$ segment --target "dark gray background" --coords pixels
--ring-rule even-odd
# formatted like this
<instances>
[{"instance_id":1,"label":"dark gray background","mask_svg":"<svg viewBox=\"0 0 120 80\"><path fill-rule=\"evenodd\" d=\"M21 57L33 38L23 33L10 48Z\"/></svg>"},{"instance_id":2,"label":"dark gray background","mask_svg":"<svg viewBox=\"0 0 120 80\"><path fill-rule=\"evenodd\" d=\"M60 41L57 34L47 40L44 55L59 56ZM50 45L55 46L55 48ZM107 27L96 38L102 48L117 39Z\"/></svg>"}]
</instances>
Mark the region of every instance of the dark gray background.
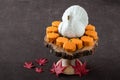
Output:
<instances>
[{"instance_id":1,"label":"dark gray background","mask_svg":"<svg viewBox=\"0 0 120 80\"><path fill-rule=\"evenodd\" d=\"M0 80L120 80L120 28L120 1L116 0L0 0ZM55 62L60 58L58 58L52 54L49 53L49 49L46 48L43 43L43 39L45 35L45 31L46 27L50 25L53 20L61 20L62 15L65 9L74 4L80 5L81 6L85 8L89 15L89 19L90 23L95 25L100 38L99 42L99 46L96 50L95 55L82 58L83 61L87 61L88 65L87 65L91 70L91 72L87 75L80 78L77 76L61 76L58 78L54 75L49 72L49 70L51 67L53 62ZM37 58L43 58L43 57L48 59L50 61L43 67L42 68L46 71L40 74L35 73L34 70L28 70L23 68L23 65L25 61L33 61Z\"/></svg>"}]
</instances>

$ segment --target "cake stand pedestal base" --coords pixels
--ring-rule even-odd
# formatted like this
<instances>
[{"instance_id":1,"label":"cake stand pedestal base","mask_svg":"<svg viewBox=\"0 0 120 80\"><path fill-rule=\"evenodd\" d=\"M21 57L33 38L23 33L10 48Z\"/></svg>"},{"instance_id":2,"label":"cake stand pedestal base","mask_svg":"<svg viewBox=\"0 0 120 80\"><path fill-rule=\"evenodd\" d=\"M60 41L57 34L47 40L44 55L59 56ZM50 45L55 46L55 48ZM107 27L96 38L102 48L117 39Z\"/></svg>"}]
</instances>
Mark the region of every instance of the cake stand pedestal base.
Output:
<instances>
[{"instance_id":1,"label":"cake stand pedestal base","mask_svg":"<svg viewBox=\"0 0 120 80\"><path fill-rule=\"evenodd\" d=\"M58 76L60 74L73 75L77 75L81 76L87 74L89 70L87 69L86 68L86 63L82 63L79 59L74 59L72 60L64 59L63 58L59 60L56 64L54 62L52 69L50 70Z\"/></svg>"}]
</instances>

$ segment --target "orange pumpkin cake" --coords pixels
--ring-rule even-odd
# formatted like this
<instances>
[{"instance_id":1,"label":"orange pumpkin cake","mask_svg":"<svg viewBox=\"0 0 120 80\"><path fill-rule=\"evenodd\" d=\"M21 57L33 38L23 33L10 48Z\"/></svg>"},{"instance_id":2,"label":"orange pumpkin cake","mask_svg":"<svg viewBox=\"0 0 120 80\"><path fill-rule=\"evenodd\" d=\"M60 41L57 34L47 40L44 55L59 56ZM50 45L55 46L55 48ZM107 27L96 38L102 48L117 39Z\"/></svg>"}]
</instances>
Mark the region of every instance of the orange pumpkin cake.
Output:
<instances>
[{"instance_id":1,"label":"orange pumpkin cake","mask_svg":"<svg viewBox=\"0 0 120 80\"><path fill-rule=\"evenodd\" d=\"M97 32L95 31L91 31L89 30L85 32L86 35L92 37L94 37L92 38L96 40L97 38L98 40L97 36Z\"/></svg>"},{"instance_id":2,"label":"orange pumpkin cake","mask_svg":"<svg viewBox=\"0 0 120 80\"><path fill-rule=\"evenodd\" d=\"M90 24L88 26L87 24L86 30L96 31L95 30L95 26L94 26Z\"/></svg>"},{"instance_id":3,"label":"orange pumpkin cake","mask_svg":"<svg viewBox=\"0 0 120 80\"><path fill-rule=\"evenodd\" d=\"M60 47L62 47L65 42L68 41L68 38L62 37L58 37L56 40L56 45Z\"/></svg>"},{"instance_id":4,"label":"orange pumpkin cake","mask_svg":"<svg viewBox=\"0 0 120 80\"><path fill-rule=\"evenodd\" d=\"M82 40L81 40L77 38L75 38L71 39L72 42L76 44L77 49L81 49L83 46Z\"/></svg>"},{"instance_id":5,"label":"orange pumpkin cake","mask_svg":"<svg viewBox=\"0 0 120 80\"><path fill-rule=\"evenodd\" d=\"M59 37L59 34L57 33L47 33L47 37L46 35L48 42L52 42L56 40L57 37Z\"/></svg>"},{"instance_id":6,"label":"orange pumpkin cake","mask_svg":"<svg viewBox=\"0 0 120 80\"><path fill-rule=\"evenodd\" d=\"M46 29L46 33L50 33L54 32L57 33L58 32L58 28L50 26L51 27L47 27Z\"/></svg>"},{"instance_id":7,"label":"orange pumpkin cake","mask_svg":"<svg viewBox=\"0 0 120 80\"><path fill-rule=\"evenodd\" d=\"M81 39L84 43L84 46L94 46L94 43L93 38L92 38L88 36L82 36Z\"/></svg>"},{"instance_id":8,"label":"orange pumpkin cake","mask_svg":"<svg viewBox=\"0 0 120 80\"><path fill-rule=\"evenodd\" d=\"M76 50L76 46L74 42L73 44L73 42L69 40L70 41L66 41L63 45L63 49L64 49L69 52L74 52Z\"/></svg>"},{"instance_id":9,"label":"orange pumpkin cake","mask_svg":"<svg viewBox=\"0 0 120 80\"><path fill-rule=\"evenodd\" d=\"M62 21L53 21L52 24L52 26L57 27L58 27L61 22Z\"/></svg>"}]
</instances>

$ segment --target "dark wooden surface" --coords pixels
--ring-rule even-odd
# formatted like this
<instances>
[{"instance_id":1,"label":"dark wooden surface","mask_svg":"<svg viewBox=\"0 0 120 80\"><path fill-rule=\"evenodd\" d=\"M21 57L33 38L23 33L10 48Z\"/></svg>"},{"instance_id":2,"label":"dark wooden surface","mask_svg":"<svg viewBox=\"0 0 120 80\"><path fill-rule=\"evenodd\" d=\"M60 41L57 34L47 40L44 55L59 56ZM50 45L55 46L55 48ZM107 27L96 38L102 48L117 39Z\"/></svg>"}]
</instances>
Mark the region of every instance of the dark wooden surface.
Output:
<instances>
[{"instance_id":1,"label":"dark wooden surface","mask_svg":"<svg viewBox=\"0 0 120 80\"><path fill-rule=\"evenodd\" d=\"M0 0L0 80L120 80L120 1L116 0ZM89 15L89 21L90 23L95 25L99 34L100 39L99 42L99 46L96 50L95 54L92 56L90 56L82 58L83 61L87 61L88 65L87 65L90 70L91 70L88 75L84 76L81 78L77 76L66 76L64 75L59 77L59 78L49 72L49 70L51 67L53 62L55 62L60 58L58 58L52 54L49 53L49 49L44 46L43 43L43 39L45 35L45 30L46 26L49 26L53 20L61 20L62 15L65 9L74 4L80 5L86 9ZM50 61L42 68L46 71L40 74L35 73L33 70L27 70L23 68L23 65L25 61L33 61L37 58L42 58L44 57L46 58Z\"/></svg>"}]
</instances>

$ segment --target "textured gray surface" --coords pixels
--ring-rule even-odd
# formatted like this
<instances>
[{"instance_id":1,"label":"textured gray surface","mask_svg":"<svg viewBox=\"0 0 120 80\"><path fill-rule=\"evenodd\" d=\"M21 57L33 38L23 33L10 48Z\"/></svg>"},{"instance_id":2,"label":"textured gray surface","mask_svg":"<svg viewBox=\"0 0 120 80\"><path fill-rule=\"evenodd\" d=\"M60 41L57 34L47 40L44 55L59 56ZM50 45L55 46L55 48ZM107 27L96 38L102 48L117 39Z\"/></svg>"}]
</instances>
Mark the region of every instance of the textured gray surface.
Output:
<instances>
[{"instance_id":1,"label":"textured gray surface","mask_svg":"<svg viewBox=\"0 0 120 80\"><path fill-rule=\"evenodd\" d=\"M0 0L0 79L3 80L119 80L120 78L120 25L120 1L116 0ZM45 35L45 30L46 26L49 26L53 20L61 20L61 17L65 9L70 6L76 4L80 5L86 9L89 15L89 19L90 23L95 25L99 34L100 39L99 43L99 47L96 50L96 51L95 55L82 58L82 60L86 60L88 64L87 66L91 69L91 72L87 75L81 78L77 76L61 76L58 78L54 75L49 72L49 70L51 67L53 62L57 61L59 58L55 57L53 54L49 54L49 50L43 45L43 38ZM40 57L44 57L48 59L49 63L43 67L45 71L44 73L38 74L33 71L24 69L23 65L25 61L31 61L35 59Z\"/></svg>"}]
</instances>

